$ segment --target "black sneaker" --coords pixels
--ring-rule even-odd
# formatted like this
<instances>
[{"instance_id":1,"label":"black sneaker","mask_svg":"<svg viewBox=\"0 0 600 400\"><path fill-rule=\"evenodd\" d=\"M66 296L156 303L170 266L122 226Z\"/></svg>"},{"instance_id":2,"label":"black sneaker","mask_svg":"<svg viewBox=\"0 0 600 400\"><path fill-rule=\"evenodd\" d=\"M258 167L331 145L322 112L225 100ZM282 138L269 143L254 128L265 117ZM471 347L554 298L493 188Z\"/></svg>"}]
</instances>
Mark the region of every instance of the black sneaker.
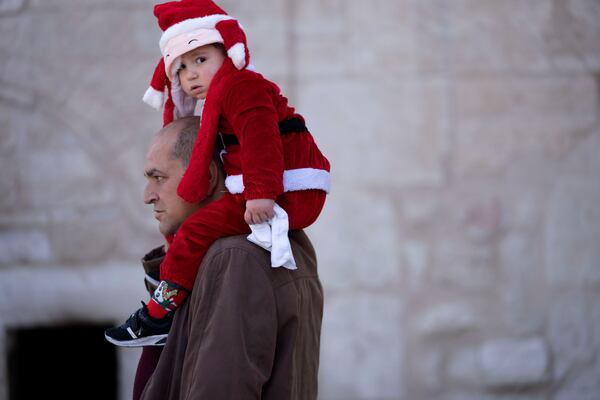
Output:
<instances>
[{"instance_id":1,"label":"black sneaker","mask_svg":"<svg viewBox=\"0 0 600 400\"><path fill-rule=\"evenodd\" d=\"M151 346L164 346L172 323L174 313L171 312L162 319L155 319L148 314L146 305L142 301L142 307L132 314L125 323L118 327L110 328L105 331L105 339L118 346L130 347Z\"/></svg>"}]
</instances>

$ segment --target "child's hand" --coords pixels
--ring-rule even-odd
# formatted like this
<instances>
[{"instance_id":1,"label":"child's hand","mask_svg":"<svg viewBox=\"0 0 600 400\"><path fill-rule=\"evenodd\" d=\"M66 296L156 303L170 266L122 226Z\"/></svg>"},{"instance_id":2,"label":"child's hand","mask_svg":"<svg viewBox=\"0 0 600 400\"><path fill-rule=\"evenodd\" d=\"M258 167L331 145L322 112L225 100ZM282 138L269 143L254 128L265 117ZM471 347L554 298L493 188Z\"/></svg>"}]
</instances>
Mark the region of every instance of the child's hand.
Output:
<instances>
[{"instance_id":1,"label":"child's hand","mask_svg":"<svg viewBox=\"0 0 600 400\"><path fill-rule=\"evenodd\" d=\"M257 224L268 221L270 219L274 216L274 200L268 199L254 199L246 201L246 210L244 216L244 218L247 224Z\"/></svg>"}]
</instances>

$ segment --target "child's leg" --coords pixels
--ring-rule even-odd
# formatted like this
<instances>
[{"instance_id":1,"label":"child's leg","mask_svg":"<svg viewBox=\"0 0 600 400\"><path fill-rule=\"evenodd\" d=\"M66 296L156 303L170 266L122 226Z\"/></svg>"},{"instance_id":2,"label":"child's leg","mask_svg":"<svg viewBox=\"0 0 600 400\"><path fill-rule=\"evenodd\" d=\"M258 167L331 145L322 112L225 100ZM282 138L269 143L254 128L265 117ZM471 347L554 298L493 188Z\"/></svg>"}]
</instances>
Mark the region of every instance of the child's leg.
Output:
<instances>
[{"instance_id":1,"label":"child's leg","mask_svg":"<svg viewBox=\"0 0 600 400\"><path fill-rule=\"evenodd\" d=\"M302 190L298 191L287 192L280 196L276 201L288 214L289 226L289 230L304 229L314 223L320 214L325 202L326 194L323 190Z\"/></svg>"},{"instance_id":2,"label":"child's leg","mask_svg":"<svg viewBox=\"0 0 600 400\"><path fill-rule=\"evenodd\" d=\"M179 228L169 247L167 254L161 265L160 270L161 285L148 305L149 314L155 318L162 318L167 312L180 306L193 286L201 262L209 247L219 238L239 234L249 233L250 229L244 220L245 201L242 195L233 195L226 192L222 198L203 207L187 218Z\"/></svg>"}]
</instances>

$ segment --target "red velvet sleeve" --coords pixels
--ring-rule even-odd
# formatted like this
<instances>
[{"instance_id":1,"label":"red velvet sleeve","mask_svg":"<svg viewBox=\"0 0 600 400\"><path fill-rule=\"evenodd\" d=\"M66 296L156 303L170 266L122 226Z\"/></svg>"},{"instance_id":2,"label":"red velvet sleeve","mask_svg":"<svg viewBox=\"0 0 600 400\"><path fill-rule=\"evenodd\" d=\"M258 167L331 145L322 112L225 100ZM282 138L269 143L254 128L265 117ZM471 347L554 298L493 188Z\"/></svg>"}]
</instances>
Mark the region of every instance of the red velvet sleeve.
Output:
<instances>
[{"instance_id":1,"label":"red velvet sleeve","mask_svg":"<svg viewBox=\"0 0 600 400\"><path fill-rule=\"evenodd\" d=\"M241 165L243 173L244 195L247 200L254 199L276 199L283 191L283 174L284 168L283 147L279 130L279 118L274 102L274 88L265 80L257 78L240 80L230 87L224 98L223 108L225 117L231 125L240 143L241 159Z\"/></svg>"}]
</instances>

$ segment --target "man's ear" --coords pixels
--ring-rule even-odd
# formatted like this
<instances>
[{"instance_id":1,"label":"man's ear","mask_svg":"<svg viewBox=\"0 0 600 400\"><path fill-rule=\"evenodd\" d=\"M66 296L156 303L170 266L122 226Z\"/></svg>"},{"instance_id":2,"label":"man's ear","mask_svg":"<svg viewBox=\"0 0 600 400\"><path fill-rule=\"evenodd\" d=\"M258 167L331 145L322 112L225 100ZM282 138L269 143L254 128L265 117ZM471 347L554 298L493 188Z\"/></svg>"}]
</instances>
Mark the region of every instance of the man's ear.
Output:
<instances>
[{"instance_id":1,"label":"man's ear","mask_svg":"<svg viewBox=\"0 0 600 400\"><path fill-rule=\"evenodd\" d=\"M214 161L211 161L209 168L209 173L210 177L209 182L207 194L207 197L211 197L214 194L218 184L219 176L219 172L218 167Z\"/></svg>"}]
</instances>

